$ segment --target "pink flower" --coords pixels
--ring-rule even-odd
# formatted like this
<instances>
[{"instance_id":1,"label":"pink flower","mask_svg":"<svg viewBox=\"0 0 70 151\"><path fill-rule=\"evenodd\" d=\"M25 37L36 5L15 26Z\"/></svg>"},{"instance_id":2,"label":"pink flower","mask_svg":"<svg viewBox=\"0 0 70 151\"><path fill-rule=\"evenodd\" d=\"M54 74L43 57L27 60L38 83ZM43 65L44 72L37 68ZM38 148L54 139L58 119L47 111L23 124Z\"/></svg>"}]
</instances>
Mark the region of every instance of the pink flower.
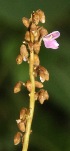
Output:
<instances>
[{"instance_id":1,"label":"pink flower","mask_svg":"<svg viewBox=\"0 0 70 151\"><path fill-rule=\"evenodd\" d=\"M44 44L46 48L58 49L59 45L55 39L56 39L60 36L60 32L59 31L55 31L49 34L44 37L43 38Z\"/></svg>"}]
</instances>

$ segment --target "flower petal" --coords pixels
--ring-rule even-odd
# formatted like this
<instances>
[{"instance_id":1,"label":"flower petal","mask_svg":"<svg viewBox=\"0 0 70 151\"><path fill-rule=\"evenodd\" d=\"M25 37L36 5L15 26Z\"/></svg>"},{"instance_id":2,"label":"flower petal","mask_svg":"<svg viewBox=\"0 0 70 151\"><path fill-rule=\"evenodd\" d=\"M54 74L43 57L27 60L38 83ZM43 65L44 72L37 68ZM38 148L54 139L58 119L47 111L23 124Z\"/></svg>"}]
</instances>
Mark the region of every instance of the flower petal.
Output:
<instances>
[{"instance_id":1,"label":"flower petal","mask_svg":"<svg viewBox=\"0 0 70 151\"><path fill-rule=\"evenodd\" d=\"M45 36L44 38L53 39L55 39L59 37L60 36L60 32L59 31L55 31Z\"/></svg>"},{"instance_id":2,"label":"flower petal","mask_svg":"<svg viewBox=\"0 0 70 151\"><path fill-rule=\"evenodd\" d=\"M58 49L59 44L58 44L56 40L48 40L45 38L43 38L44 44L46 48Z\"/></svg>"}]
</instances>

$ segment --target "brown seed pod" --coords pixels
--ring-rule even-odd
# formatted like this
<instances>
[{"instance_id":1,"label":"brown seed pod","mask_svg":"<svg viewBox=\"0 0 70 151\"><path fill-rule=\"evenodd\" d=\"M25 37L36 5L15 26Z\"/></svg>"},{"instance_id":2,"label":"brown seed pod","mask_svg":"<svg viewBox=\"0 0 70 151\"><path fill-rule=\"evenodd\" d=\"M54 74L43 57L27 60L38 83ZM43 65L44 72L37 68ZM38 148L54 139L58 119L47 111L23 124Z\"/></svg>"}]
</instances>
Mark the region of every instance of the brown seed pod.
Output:
<instances>
[{"instance_id":1,"label":"brown seed pod","mask_svg":"<svg viewBox=\"0 0 70 151\"><path fill-rule=\"evenodd\" d=\"M43 11L39 9L40 10L35 11L37 12L39 16L40 22L45 23L45 15Z\"/></svg>"},{"instance_id":2,"label":"brown seed pod","mask_svg":"<svg viewBox=\"0 0 70 151\"><path fill-rule=\"evenodd\" d=\"M28 59L28 55L29 55L26 47L23 43L20 48L20 53L24 61L27 61Z\"/></svg>"},{"instance_id":3,"label":"brown seed pod","mask_svg":"<svg viewBox=\"0 0 70 151\"><path fill-rule=\"evenodd\" d=\"M35 81L35 87L40 88L44 87L43 86L43 84L41 82Z\"/></svg>"},{"instance_id":4,"label":"brown seed pod","mask_svg":"<svg viewBox=\"0 0 70 151\"><path fill-rule=\"evenodd\" d=\"M22 121L18 123L18 127L20 131L25 132L25 123L26 122Z\"/></svg>"},{"instance_id":5,"label":"brown seed pod","mask_svg":"<svg viewBox=\"0 0 70 151\"><path fill-rule=\"evenodd\" d=\"M38 73L36 74L40 76L41 83L42 82L46 81L44 80L48 81L49 79L49 74L47 70L48 69L46 69L42 66L38 66L38 69L37 67L35 72Z\"/></svg>"},{"instance_id":6,"label":"brown seed pod","mask_svg":"<svg viewBox=\"0 0 70 151\"><path fill-rule=\"evenodd\" d=\"M43 37L47 35L48 33L48 31L44 28L43 27L40 29L40 33L41 37Z\"/></svg>"},{"instance_id":7,"label":"brown seed pod","mask_svg":"<svg viewBox=\"0 0 70 151\"><path fill-rule=\"evenodd\" d=\"M45 100L48 100L49 98L48 92L43 89L41 89L38 93L38 99L41 104L43 104Z\"/></svg>"},{"instance_id":8,"label":"brown seed pod","mask_svg":"<svg viewBox=\"0 0 70 151\"><path fill-rule=\"evenodd\" d=\"M23 24L28 28L30 24L30 22L28 18L23 17L22 20Z\"/></svg>"},{"instance_id":9,"label":"brown seed pod","mask_svg":"<svg viewBox=\"0 0 70 151\"><path fill-rule=\"evenodd\" d=\"M28 80L25 84L26 87L29 92L31 92L32 88L32 85L30 81Z\"/></svg>"},{"instance_id":10,"label":"brown seed pod","mask_svg":"<svg viewBox=\"0 0 70 151\"><path fill-rule=\"evenodd\" d=\"M26 41L30 41L30 32L28 31L26 31L25 35L25 39Z\"/></svg>"},{"instance_id":11,"label":"brown seed pod","mask_svg":"<svg viewBox=\"0 0 70 151\"><path fill-rule=\"evenodd\" d=\"M32 15L32 20L37 26L39 22L39 14L36 12L35 11Z\"/></svg>"},{"instance_id":12,"label":"brown seed pod","mask_svg":"<svg viewBox=\"0 0 70 151\"><path fill-rule=\"evenodd\" d=\"M18 132L17 132L14 137L14 145L18 145L21 141L22 133Z\"/></svg>"},{"instance_id":13,"label":"brown seed pod","mask_svg":"<svg viewBox=\"0 0 70 151\"><path fill-rule=\"evenodd\" d=\"M17 64L21 64L23 61L23 59L21 55L19 54L16 59Z\"/></svg>"},{"instance_id":14,"label":"brown seed pod","mask_svg":"<svg viewBox=\"0 0 70 151\"><path fill-rule=\"evenodd\" d=\"M29 113L31 113L28 111L30 110L26 108L22 108L20 112L20 118L21 120L25 120Z\"/></svg>"},{"instance_id":15,"label":"brown seed pod","mask_svg":"<svg viewBox=\"0 0 70 151\"><path fill-rule=\"evenodd\" d=\"M23 82L18 81L20 82L16 83L16 85L14 87L14 93L17 93L21 91L22 83Z\"/></svg>"},{"instance_id":16,"label":"brown seed pod","mask_svg":"<svg viewBox=\"0 0 70 151\"><path fill-rule=\"evenodd\" d=\"M26 86L28 91L31 92L32 88L31 80L30 82L29 80L25 83L25 87ZM42 88L43 86L43 84L41 82L35 81L35 87L38 88Z\"/></svg>"}]
</instances>

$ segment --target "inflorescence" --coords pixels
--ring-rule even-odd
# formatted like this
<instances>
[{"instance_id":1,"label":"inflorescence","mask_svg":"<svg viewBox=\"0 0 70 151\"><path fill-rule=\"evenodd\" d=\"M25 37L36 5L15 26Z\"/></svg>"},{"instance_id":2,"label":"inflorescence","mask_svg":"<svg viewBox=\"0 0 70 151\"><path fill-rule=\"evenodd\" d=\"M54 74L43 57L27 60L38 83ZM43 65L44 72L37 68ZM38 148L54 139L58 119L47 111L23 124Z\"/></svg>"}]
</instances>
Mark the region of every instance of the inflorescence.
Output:
<instances>
[{"instance_id":1,"label":"inflorescence","mask_svg":"<svg viewBox=\"0 0 70 151\"><path fill-rule=\"evenodd\" d=\"M23 17L22 20L23 24L27 27L27 31L26 31L23 43L20 48L20 52L16 59L17 64L21 64L24 61L30 64L30 53L33 52L34 54L33 71L33 75L35 80L35 84L34 101L38 100L42 105L44 102L44 101L49 99L49 95L47 91L43 89L43 82L49 80L49 72L44 67L40 65L40 61L39 56L40 49L42 42L43 41L46 48L58 49L59 45L55 39L57 39L60 35L61 34L57 31L55 31L49 34L48 33L47 28L46 30L43 26L39 26L39 22L44 23L45 23L45 15L43 11L39 9L39 10L33 12L31 15L30 19ZM30 108L22 108L20 112L20 115L18 120L16 120L18 127L20 131L16 133L16 135L14 137L14 144L16 145L20 143L20 141L24 142L25 136L26 131L27 121L30 115ZM21 81L17 82L15 86L14 87L14 93L17 93L21 91L23 85L28 91L29 98L33 87L30 79L28 79L25 83ZM38 81L37 82L37 78L38 76L40 80ZM39 90L39 91L36 90L40 89ZM36 89L37 88L39 89Z\"/></svg>"}]
</instances>

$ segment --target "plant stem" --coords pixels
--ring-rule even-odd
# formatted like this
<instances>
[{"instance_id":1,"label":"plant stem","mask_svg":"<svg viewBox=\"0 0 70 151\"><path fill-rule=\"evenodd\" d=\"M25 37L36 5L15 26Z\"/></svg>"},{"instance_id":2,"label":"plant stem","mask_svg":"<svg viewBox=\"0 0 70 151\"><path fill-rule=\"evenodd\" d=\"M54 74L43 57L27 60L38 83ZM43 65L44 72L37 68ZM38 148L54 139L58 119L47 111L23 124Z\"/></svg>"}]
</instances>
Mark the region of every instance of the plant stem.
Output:
<instances>
[{"instance_id":1,"label":"plant stem","mask_svg":"<svg viewBox=\"0 0 70 151\"><path fill-rule=\"evenodd\" d=\"M35 89L35 81L33 73L33 69L34 57L34 53L32 50L30 53L30 61L29 65L30 63L29 68L29 73L32 86L32 89L30 93L30 102L29 106L30 110L30 115L27 120L26 128L26 132L24 138L22 151L27 151L29 142L29 138L30 134L32 121L34 112L35 101L34 97Z\"/></svg>"}]
</instances>

